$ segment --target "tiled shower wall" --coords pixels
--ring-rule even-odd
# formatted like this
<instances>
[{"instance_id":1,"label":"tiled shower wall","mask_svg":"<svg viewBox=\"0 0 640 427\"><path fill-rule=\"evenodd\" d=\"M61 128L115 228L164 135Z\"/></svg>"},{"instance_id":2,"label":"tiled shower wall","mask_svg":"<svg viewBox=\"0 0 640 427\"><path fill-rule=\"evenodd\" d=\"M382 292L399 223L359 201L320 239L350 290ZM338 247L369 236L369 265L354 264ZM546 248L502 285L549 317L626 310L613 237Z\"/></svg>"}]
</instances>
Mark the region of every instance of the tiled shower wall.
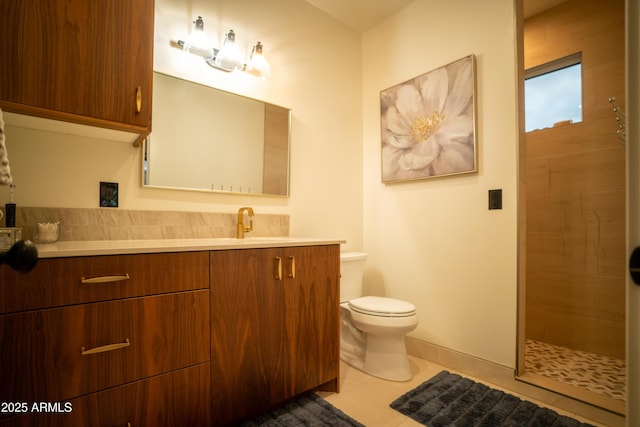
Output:
<instances>
[{"instance_id":1,"label":"tiled shower wall","mask_svg":"<svg viewBox=\"0 0 640 427\"><path fill-rule=\"evenodd\" d=\"M615 114L607 98L617 96L619 105L624 110L625 17L624 0L569 0L554 8L526 20L524 28L524 66L530 68L582 51L583 98L582 102L583 122L529 132L525 140L526 166L523 171L526 184L526 259L522 260L526 270L526 337L538 341L621 359L625 359L625 149L618 139Z\"/></svg>"},{"instance_id":2,"label":"tiled shower wall","mask_svg":"<svg viewBox=\"0 0 640 427\"><path fill-rule=\"evenodd\" d=\"M36 224L46 222L59 222L60 230L59 241L112 240L145 239L179 239L235 237L237 217L236 213L126 210L103 208L95 209L73 208L57 208L17 207L16 226L23 228L23 239L33 239L33 232ZM261 214L256 213L253 218L253 230L248 237L283 237L289 235L289 215Z\"/></svg>"}]
</instances>

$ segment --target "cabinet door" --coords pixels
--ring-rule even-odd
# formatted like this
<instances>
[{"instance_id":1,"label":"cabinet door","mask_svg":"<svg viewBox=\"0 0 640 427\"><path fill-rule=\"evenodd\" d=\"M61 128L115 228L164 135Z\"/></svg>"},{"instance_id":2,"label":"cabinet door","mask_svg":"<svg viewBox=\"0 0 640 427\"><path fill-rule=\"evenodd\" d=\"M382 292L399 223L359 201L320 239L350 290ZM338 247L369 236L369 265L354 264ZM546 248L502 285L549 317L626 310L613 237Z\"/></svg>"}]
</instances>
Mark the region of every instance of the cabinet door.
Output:
<instances>
[{"instance_id":1,"label":"cabinet door","mask_svg":"<svg viewBox=\"0 0 640 427\"><path fill-rule=\"evenodd\" d=\"M0 104L5 110L115 128L114 123L125 124L119 128L136 127L149 128L151 115L154 0L111 0L107 1L85 0L13 0L0 2ZM137 109L138 86L141 93L141 109Z\"/></svg>"},{"instance_id":2,"label":"cabinet door","mask_svg":"<svg viewBox=\"0 0 640 427\"><path fill-rule=\"evenodd\" d=\"M285 267L285 325L286 329L285 352L287 362L286 369L286 392L288 396L293 396L332 381L333 391L337 391L339 366L339 246L333 246L322 246L287 248L284 253Z\"/></svg>"},{"instance_id":3,"label":"cabinet door","mask_svg":"<svg viewBox=\"0 0 640 427\"><path fill-rule=\"evenodd\" d=\"M212 418L214 425L227 425L234 421L259 413L284 398L284 372L285 364L283 323L285 314L283 282L275 280L274 275L277 270L276 257L281 257L281 249L248 249L248 250L211 251L211 335L212 405Z\"/></svg>"},{"instance_id":4,"label":"cabinet door","mask_svg":"<svg viewBox=\"0 0 640 427\"><path fill-rule=\"evenodd\" d=\"M330 382L329 390L336 390L339 370L339 245L310 247L217 251L211 253L211 324L212 406L212 417L214 424L223 425L257 414L296 395Z\"/></svg>"}]
</instances>

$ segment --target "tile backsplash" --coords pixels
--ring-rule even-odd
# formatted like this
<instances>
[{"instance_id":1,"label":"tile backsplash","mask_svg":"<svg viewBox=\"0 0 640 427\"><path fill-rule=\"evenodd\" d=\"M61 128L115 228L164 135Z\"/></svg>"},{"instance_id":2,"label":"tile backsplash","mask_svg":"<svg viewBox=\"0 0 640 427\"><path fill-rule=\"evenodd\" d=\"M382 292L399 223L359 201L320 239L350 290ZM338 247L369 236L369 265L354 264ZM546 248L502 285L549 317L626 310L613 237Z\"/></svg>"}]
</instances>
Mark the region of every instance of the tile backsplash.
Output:
<instances>
[{"instance_id":1,"label":"tile backsplash","mask_svg":"<svg viewBox=\"0 0 640 427\"><path fill-rule=\"evenodd\" d=\"M118 209L58 208L17 207L16 226L23 228L23 239L33 239L35 224L43 222L60 222L60 241L154 239L177 239L235 237L237 213L125 210ZM278 214L262 214L256 213L253 218L253 231L247 236L254 237L280 237L289 235L289 216Z\"/></svg>"}]
</instances>

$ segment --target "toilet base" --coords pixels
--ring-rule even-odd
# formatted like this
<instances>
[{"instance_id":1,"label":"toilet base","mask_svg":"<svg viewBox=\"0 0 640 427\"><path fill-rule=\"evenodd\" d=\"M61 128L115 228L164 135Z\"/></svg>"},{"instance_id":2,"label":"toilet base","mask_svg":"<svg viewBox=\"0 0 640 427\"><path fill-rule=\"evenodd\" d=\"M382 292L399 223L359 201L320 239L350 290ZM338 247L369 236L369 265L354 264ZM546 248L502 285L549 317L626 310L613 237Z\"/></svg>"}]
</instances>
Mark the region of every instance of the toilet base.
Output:
<instances>
[{"instance_id":1,"label":"toilet base","mask_svg":"<svg viewBox=\"0 0 640 427\"><path fill-rule=\"evenodd\" d=\"M362 369L369 374L385 379L395 381L409 381L414 377L410 367L404 340L404 336L388 337L378 337L374 335L367 334L366 348L364 365Z\"/></svg>"},{"instance_id":2,"label":"toilet base","mask_svg":"<svg viewBox=\"0 0 640 427\"><path fill-rule=\"evenodd\" d=\"M371 332L364 332L356 327L352 314L347 305L343 303L340 310L341 321L340 342L340 359L349 365L371 375L384 379L394 381L407 381L412 379L413 375L410 367L405 345L405 333L415 328L417 321L405 319L405 324L393 327L394 334L390 334L390 328L377 325L361 324L362 328L366 328ZM383 317L380 321L387 321Z\"/></svg>"}]
</instances>

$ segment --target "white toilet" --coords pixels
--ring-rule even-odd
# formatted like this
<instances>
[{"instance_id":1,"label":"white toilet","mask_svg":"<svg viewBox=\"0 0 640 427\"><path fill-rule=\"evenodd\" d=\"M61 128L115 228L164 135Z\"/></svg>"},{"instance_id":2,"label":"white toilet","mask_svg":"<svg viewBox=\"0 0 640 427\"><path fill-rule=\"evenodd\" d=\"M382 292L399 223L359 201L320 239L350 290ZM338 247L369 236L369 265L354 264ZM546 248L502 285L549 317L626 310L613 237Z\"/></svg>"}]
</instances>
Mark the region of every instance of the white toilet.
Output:
<instances>
[{"instance_id":1,"label":"white toilet","mask_svg":"<svg viewBox=\"0 0 640 427\"><path fill-rule=\"evenodd\" d=\"M389 380L398 381L406 381L412 378L404 341L404 336L418 326L418 318L414 305L401 300L374 296L362 296L362 280L367 254L356 252L341 253L340 311L341 315L341 359L350 365L372 375Z\"/></svg>"}]
</instances>

